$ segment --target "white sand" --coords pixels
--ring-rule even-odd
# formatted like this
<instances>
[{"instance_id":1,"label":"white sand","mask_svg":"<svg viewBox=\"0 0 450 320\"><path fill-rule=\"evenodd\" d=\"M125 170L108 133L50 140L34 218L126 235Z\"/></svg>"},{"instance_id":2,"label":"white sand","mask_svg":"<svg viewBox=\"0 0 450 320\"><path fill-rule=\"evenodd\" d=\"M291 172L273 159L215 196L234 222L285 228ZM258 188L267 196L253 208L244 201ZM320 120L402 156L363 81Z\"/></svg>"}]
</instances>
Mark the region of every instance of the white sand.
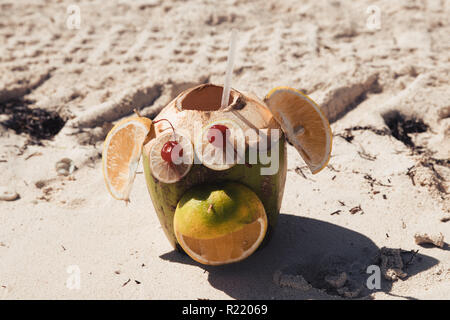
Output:
<instances>
[{"instance_id":1,"label":"white sand","mask_svg":"<svg viewBox=\"0 0 450 320\"><path fill-rule=\"evenodd\" d=\"M77 1L81 9L81 23L79 31L66 28L67 8L73 1L24 1L2 1L0 6L0 101L21 96L34 101L30 106L58 111L69 122L52 141L43 141L43 146L27 145L27 134L18 135L0 125L0 184L18 192L21 199L12 202L0 201L0 298L54 298L234 299L339 298L337 293L323 285L324 278L345 272L359 286L369 277L365 270L381 247L419 250L414 259L403 253L405 279L393 282L382 279L382 289L376 293L364 288L360 295L378 299L421 298L450 299L450 251L447 243L441 248L416 245L414 233L442 234L448 243L450 238L450 223L439 220L450 211L448 163L433 160L450 158L449 1L376 1L381 13L381 29L372 31L366 27L367 8L373 1L296 1L130 1ZM135 107L152 116L180 91L202 82L221 83L224 78L229 32L233 26L240 33L232 87L262 96L275 86L287 85L303 90L320 104L333 122L334 142L330 167L313 177L293 147L289 147L287 184L278 227L270 244L242 263L219 267L203 267L181 254L173 252L161 229L147 192L143 174L138 174L128 207L110 198L104 185L100 164L101 141L111 124L93 123L99 127L80 130L72 128L103 102L119 105L120 115L127 115ZM423 120L430 127L426 132L410 134L413 143L423 151L420 155L389 134L382 135L370 130L344 130L356 126L368 126L388 132L382 113L394 109ZM298 290L295 285L280 286L272 280L278 270L289 275L282 279L303 278L313 285L310 290ZM55 163L63 157L72 158L78 169L69 177L56 176ZM66 286L78 267L80 272L80 288L71 290ZM350 132L355 137L349 143L341 136ZM349 210L360 205L362 210L352 215Z\"/></svg>"}]
</instances>

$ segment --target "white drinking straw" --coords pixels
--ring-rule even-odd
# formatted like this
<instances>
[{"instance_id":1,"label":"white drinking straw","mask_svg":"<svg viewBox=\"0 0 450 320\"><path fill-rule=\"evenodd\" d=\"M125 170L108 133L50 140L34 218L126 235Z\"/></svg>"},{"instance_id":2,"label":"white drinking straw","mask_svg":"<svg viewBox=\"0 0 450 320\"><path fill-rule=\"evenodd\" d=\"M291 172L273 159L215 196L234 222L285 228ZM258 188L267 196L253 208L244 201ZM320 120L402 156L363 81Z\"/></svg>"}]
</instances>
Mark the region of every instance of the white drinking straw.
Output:
<instances>
[{"instance_id":1,"label":"white drinking straw","mask_svg":"<svg viewBox=\"0 0 450 320\"><path fill-rule=\"evenodd\" d=\"M223 90L221 102L221 106L219 110L224 108L228 105L231 86L231 81L233 70L236 45L236 39L237 33L235 29L232 29L230 42L227 60L227 64L226 75Z\"/></svg>"}]
</instances>

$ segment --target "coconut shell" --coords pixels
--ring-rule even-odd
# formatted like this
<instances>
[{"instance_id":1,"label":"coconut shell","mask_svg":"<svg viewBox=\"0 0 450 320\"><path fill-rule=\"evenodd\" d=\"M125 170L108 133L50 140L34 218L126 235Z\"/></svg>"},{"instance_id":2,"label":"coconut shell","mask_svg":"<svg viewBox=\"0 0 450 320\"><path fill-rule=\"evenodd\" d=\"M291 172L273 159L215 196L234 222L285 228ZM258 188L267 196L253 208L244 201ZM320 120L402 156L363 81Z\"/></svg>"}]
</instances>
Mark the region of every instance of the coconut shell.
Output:
<instances>
[{"instance_id":1,"label":"coconut shell","mask_svg":"<svg viewBox=\"0 0 450 320\"><path fill-rule=\"evenodd\" d=\"M168 184L160 182L153 176L148 164L148 152L154 140L150 140L144 145L143 156L144 168L147 185L154 207L166 236L174 247L179 249L173 228L173 219L177 203L185 192L195 185L212 183L220 181L233 181L242 183L252 189L262 201L269 221L269 226L264 243L266 242L277 220L283 195L286 177L287 165L287 154L284 134L265 103L252 95L243 93L233 89L230 93L229 105L224 110L219 110L222 87L209 84L203 84L183 92L167 105L154 120L168 119L174 128L191 137L191 141L195 143L197 135L201 133L206 126L212 122L225 119L234 121L244 130L265 130L269 137L272 129L280 130L278 157L279 169L274 175L261 175L261 168L268 166L261 164L258 158L257 163L252 165L238 164L229 169L221 171L214 171L201 164L194 164L188 174L178 182ZM167 121L161 121L153 125L152 137L157 136L167 130L173 130ZM208 97L208 91L214 93L215 98Z\"/></svg>"}]
</instances>

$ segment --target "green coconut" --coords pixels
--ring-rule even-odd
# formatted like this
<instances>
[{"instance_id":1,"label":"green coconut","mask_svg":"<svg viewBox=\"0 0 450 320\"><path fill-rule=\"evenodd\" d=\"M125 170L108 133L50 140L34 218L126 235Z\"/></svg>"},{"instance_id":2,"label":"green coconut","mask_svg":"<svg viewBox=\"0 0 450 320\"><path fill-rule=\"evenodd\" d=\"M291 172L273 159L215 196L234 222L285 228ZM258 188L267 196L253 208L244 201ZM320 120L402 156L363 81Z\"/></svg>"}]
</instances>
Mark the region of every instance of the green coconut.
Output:
<instances>
[{"instance_id":1,"label":"green coconut","mask_svg":"<svg viewBox=\"0 0 450 320\"><path fill-rule=\"evenodd\" d=\"M278 124L270 111L263 102L250 94L245 94L232 89L230 93L229 104L224 110L219 110L222 87L210 84L206 84L189 89L183 92L163 109L155 119L153 129L152 138L156 137L172 129L170 125L184 134L190 136L193 144L198 131L209 123L223 119L231 119L244 129L265 130L270 139L272 128L280 131L277 148L272 147L268 152L268 156L273 160L278 160L278 169L273 175L264 175L260 173L262 168L271 166L260 159L258 153L256 163L244 164L237 164L230 168L222 171L213 170L199 163L194 163L188 173L179 181L172 183L166 183L159 181L151 171L149 163L149 151L154 140L150 139L143 149L143 163L147 185L154 207L165 234L175 249L180 249L173 228L173 219L177 205L185 192L194 186L202 184L211 184L223 181L235 181L245 185L255 192L263 204L268 218L269 226L264 242L266 242L276 224L281 204L286 179L287 157L285 138ZM272 158L271 152L278 152L278 157ZM249 159L249 147L247 146L246 159ZM165 119L170 121L155 122L160 119Z\"/></svg>"}]
</instances>

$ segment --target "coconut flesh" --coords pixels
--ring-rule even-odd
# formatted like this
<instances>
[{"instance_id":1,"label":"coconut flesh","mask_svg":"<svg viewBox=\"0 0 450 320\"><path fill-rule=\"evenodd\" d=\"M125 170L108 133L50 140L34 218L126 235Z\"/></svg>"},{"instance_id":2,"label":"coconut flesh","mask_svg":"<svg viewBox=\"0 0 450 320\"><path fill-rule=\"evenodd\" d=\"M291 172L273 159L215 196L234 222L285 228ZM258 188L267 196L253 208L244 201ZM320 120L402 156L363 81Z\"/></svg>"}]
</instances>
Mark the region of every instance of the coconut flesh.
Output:
<instances>
[{"instance_id":1,"label":"coconut flesh","mask_svg":"<svg viewBox=\"0 0 450 320\"><path fill-rule=\"evenodd\" d=\"M277 149L278 157L274 156L278 162L278 169L275 174L267 175L261 175L261 168L269 166L269 164L262 164L258 156L257 163L249 165L239 163L226 170L216 171L208 168L200 163L194 163L188 174L177 182L168 184L160 182L153 176L149 166L149 152L154 138L144 145L143 152L144 169L148 189L156 212L167 237L175 249L180 249L173 230L173 219L176 207L183 194L190 188L195 185L212 183L225 180L239 182L251 188L259 197L263 203L268 217L269 227L265 242L276 223L280 208L286 178L287 160L285 139L278 124L264 103L253 95L244 93L231 89L229 99L229 105L220 111L222 86L210 84L203 84L185 91L180 94L162 110L155 120L166 119L170 121L175 129L190 137L194 145L203 128L215 121L230 120L238 124L244 131L251 130L257 132L261 129L270 140L273 128L279 130L280 136L277 147L267 151L269 155ZM166 121L160 121L153 126L152 137L158 137L161 133L172 129ZM258 142L246 138L245 145L247 158L249 145Z\"/></svg>"}]
</instances>

